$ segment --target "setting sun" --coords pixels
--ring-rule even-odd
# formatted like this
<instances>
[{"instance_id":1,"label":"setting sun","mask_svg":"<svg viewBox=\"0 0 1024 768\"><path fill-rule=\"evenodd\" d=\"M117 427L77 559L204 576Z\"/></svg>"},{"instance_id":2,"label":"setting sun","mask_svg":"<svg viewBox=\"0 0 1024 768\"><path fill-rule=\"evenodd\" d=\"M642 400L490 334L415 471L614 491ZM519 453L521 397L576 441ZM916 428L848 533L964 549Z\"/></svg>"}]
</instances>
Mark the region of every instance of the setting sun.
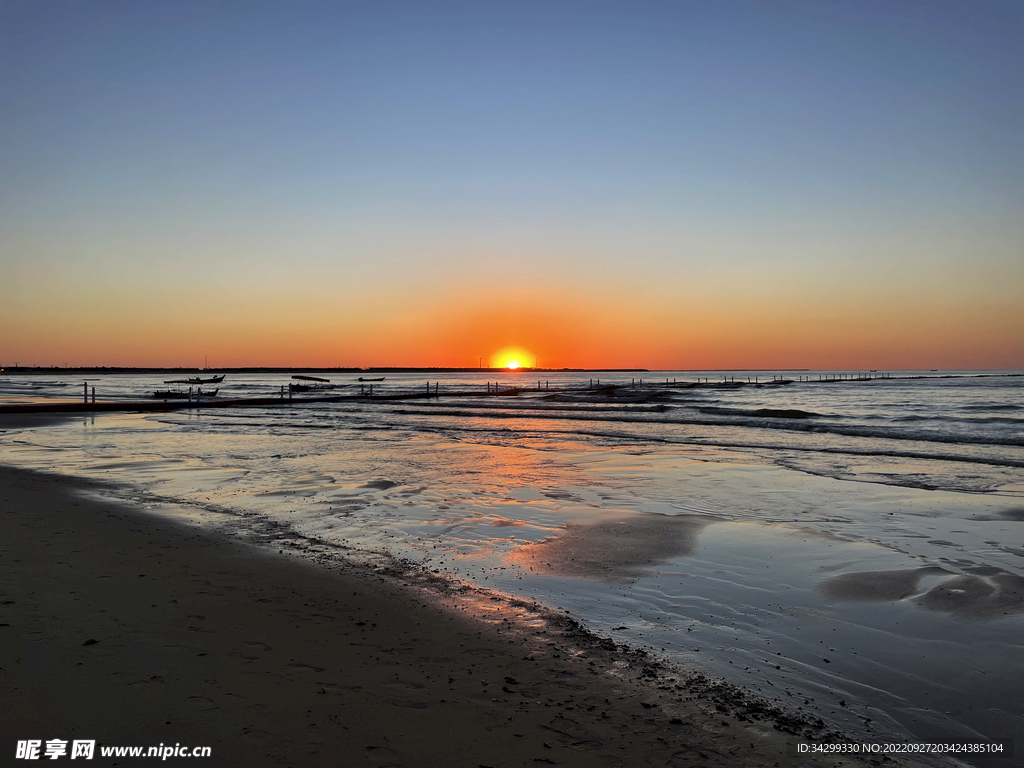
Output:
<instances>
[{"instance_id":1,"label":"setting sun","mask_svg":"<svg viewBox=\"0 0 1024 768\"><path fill-rule=\"evenodd\" d=\"M491 366L511 370L515 370L526 367L530 367L532 362L535 368L535 356L531 353L519 347L508 347L500 350L491 356Z\"/></svg>"}]
</instances>

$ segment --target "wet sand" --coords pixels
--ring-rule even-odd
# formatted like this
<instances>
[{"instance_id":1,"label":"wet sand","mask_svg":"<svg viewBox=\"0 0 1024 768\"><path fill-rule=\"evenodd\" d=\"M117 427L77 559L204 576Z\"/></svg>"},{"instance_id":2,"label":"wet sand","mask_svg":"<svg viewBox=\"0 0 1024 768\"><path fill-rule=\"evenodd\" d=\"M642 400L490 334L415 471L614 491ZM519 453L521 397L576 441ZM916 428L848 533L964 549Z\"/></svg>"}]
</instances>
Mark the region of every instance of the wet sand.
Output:
<instances>
[{"instance_id":1,"label":"wet sand","mask_svg":"<svg viewBox=\"0 0 1024 768\"><path fill-rule=\"evenodd\" d=\"M861 765L851 759L791 759L785 744L811 728L700 678L687 679L621 647L582 633L570 622L479 621L472 604L399 584L396 578L334 559L330 569L315 566L293 555L276 555L78 492L91 486L84 482L0 466L0 682L2 749L12 755L17 739L94 739L106 745L185 744L211 746L214 756L203 765L380 766L686 766Z\"/></svg>"},{"instance_id":2,"label":"wet sand","mask_svg":"<svg viewBox=\"0 0 1024 768\"><path fill-rule=\"evenodd\" d=\"M967 573L956 575L943 568L931 566L907 570L848 573L824 581L820 588L824 594L838 599L877 602L911 599L914 604L926 609L945 612L962 619L987 619L1024 612L1024 578L997 568L980 566L966 569ZM925 591L919 590L918 584L923 576L946 576L939 584Z\"/></svg>"},{"instance_id":3,"label":"wet sand","mask_svg":"<svg viewBox=\"0 0 1024 768\"><path fill-rule=\"evenodd\" d=\"M629 583L656 566L670 562L673 558L693 554L700 531L717 520L711 516L688 515L665 516L636 513L627 517L589 524L567 523L559 535L515 550L509 557L509 561L531 568L535 572Z\"/></svg>"}]
</instances>

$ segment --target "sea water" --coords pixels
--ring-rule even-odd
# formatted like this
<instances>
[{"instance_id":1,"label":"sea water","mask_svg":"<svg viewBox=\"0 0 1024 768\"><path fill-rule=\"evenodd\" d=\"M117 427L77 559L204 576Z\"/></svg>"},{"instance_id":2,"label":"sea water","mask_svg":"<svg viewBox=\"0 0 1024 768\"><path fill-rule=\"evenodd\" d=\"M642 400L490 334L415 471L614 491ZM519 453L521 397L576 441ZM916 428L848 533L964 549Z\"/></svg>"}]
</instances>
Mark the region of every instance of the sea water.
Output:
<instances>
[{"instance_id":1,"label":"sea water","mask_svg":"<svg viewBox=\"0 0 1024 768\"><path fill-rule=\"evenodd\" d=\"M567 611L599 634L648 647L658 654L816 716L862 739L946 740L1023 738L1021 684L1024 680L1024 380L1020 372L491 372L429 375L438 397L406 400L354 399L258 407L79 416L57 426L0 433L0 461L111 481L136 503L240 529L259 519L311 540L392 554L440 574ZM7 400L74 399L83 382L0 374L0 397ZM106 375L90 380L99 400L151 399L158 376ZM218 397L272 396L288 383L287 375L227 375ZM428 375L388 374L373 395L427 393ZM368 394L369 384L335 373L333 395Z\"/></svg>"}]
</instances>

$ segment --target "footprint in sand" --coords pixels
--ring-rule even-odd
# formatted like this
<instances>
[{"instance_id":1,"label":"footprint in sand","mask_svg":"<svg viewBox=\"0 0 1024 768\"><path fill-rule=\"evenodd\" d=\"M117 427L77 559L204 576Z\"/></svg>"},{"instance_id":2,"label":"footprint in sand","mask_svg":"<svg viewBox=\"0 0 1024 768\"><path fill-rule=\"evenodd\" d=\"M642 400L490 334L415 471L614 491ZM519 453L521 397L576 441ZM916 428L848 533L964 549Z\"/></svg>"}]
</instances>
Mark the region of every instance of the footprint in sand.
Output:
<instances>
[{"instance_id":1,"label":"footprint in sand","mask_svg":"<svg viewBox=\"0 0 1024 768\"><path fill-rule=\"evenodd\" d=\"M384 684L383 688L406 690L423 690L425 686L416 682L400 680L395 681Z\"/></svg>"},{"instance_id":2,"label":"footprint in sand","mask_svg":"<svg viewBox=\"0 0 1024 768\"><path fill-rule=\"evenodd\" d=\"M368 759L372 762L380 766L399 766L398 757L394 751L386 747L366 746L364 750Z\"/></svg>"},{"instance_id":3,"label":"footprint in sand","mask_svg":"<svg viewBox=\"0 0 1024 768\"><path fill-rule=\"evenodd\" d=\"M242 732L244 737L249 742L261 747L271 747L281 742L281 739L268 731L255 729Z\"/></svg>"},{"instance_id":4,"label":"footprint in sand","mask_svg":"<svg viewBox=\"0 0 1024 768\"><path fill-rule=\"evenodd\" d=\"M188 703L200 711L207 711L214 710L219 708L211 699L201 696L193 696L188 698Z\"/></svg>"}]
</instances>

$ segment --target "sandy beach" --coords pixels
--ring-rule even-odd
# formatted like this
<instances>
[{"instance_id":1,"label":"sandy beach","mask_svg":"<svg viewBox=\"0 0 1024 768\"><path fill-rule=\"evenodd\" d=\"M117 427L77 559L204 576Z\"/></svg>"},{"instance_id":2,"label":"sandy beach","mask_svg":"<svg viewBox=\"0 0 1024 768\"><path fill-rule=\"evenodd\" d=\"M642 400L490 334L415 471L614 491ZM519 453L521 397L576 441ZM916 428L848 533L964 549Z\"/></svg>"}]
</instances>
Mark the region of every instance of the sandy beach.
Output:
<instances>
[{"instance_id":1,"label":"sandy beach","mask_svg":"<svg viewBox=\"0 0 1024 768\"><path fill-rule=\"evenodd\" d=\"M277 555L86 495L88 482L2 467L0 645L4 751L12 756L18 739L95 739L100 745L151 746L176 743L213 748L207 765L381 766L688 766L857 765L849 760L791 759L785 745L806 727L733 699L732 693L685 681L635 655L548 620L483 622L472 617L469 603L400 584L397 579L353 565L320 568L291 555Z\"/></svg>"}]
</instances>

